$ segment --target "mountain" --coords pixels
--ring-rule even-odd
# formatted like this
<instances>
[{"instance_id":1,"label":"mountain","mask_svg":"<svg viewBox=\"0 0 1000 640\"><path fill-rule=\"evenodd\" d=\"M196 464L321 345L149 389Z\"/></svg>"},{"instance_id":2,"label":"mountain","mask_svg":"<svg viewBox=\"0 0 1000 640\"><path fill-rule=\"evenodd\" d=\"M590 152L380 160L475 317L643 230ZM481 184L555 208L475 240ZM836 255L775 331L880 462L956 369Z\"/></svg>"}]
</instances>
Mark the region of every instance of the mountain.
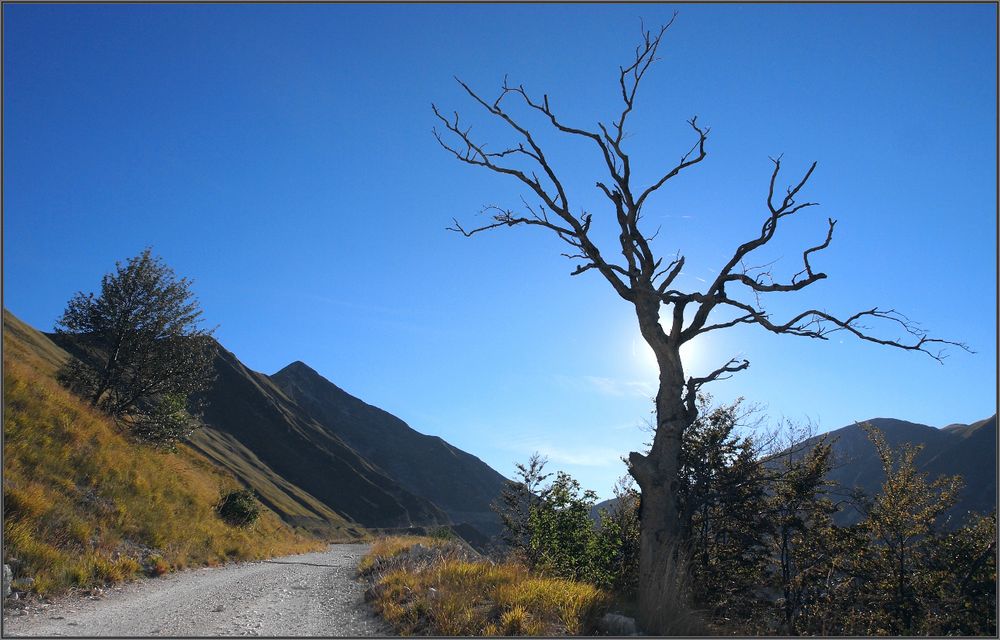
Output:
<instances>
[{"instance_id":1,"label":"mountain","mask_svg":"<svg viewBox=\"0 0 1000 640\"><path fill-rule=\"evenodd\" d=\"M996 508L996 466L997 460L996 415L970 425L956 424L940 429L921 424L887 418L875 418L863 421L881 430L890 446L895 449L906 443L923 447L914 460L919 472L926 473L931 480L940 475L961 475L964 482L957 505L946 513L958 525L969 511L988 513ZM833 445L834 468L827 477L844 488L859 488L869 495L876 494L885 478L875 448L859 424L853 424L831 432L826 436L837 439ZM859 519L860 515L852 511L843 511L838 514L838 524L851 524Z\"/></svg>"},{"instance_id":2,"label":"mountain","mask_svg":"<svg viewBox=\"0 0 1000 640\"><path fill-rule=\"evenodd\" d=\"M291 522L302 525L312 517L309 512L327 519L331 510L344 519L369 527L402 527L448 523L448 517L427 498L412 493L316 421L309 413L287 397L266 375L250 370L231 353L219 345L214 364L217 378L204 398L203 428L195 431L191 444L222 465L243 476L267 500L257 476L247 470L259 471L270 483L279 486L286 499L269 506ZM288 499L300 510L306 511L305 520L285 503Z\"/></svg>"},{"instance_id":3,"label":"mountain","mask_svg":"<svg viewBox=\"0 0 1000 640\"><path fill-rule=\"evenodd\" d=\"M907 443L924 447L915 459L919 472L926 473L929 481L941 475L962 475L964 483L957 504L944 515L950 518L950 526L959 526L970 511L985 514L996 509L997 475L997 441L996 420L995 416L970 424L952 424L940 429L921 424L890 418L875 418L865 421L881 430L891 448L896 449ZM825 437L833 441L832 454L833 468L826 477L839 485L838 493L845 493L857 487L869 496L878 492L885 478L876 450L859 424L854 424L805 440L801 451L806 451ZM843 509L833 517L838 525L845 526L858 522L861 516L854 509ZM611 509L616 499L612 498L596 504L591 510L591 517L597 521L599 509Z\"/></svg>"},{"instance_id":4,"label":"mountain","mask_svg":"<svg viewBox=\"0 0 1000 640\"><path fill-rule=\"evenodd\" d=\"M502 491L506 479L478 458L454 447L440 438L419 433L402 420L347 393L298 360L269 377L285 394L306 411L331 435L340 438L368 460L375 464L412 493L427 498L443 509L453 523L468 523L485 532L495 532L501 523L489 505Z\"/></svg>"}]
</instances>

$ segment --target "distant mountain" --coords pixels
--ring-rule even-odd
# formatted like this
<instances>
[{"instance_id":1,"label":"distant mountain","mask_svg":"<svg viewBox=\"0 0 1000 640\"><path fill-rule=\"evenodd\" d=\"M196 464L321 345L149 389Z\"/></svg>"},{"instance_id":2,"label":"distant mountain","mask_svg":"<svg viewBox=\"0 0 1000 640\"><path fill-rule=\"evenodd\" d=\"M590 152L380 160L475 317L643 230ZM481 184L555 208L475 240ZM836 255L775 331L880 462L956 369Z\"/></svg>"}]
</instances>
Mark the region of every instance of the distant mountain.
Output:
<instances>
[{"instance_id":1,"label":"distant mountain","mask_svg":"<svg viewBox=\"0 0 1000 640\"><path fill-rule=\"evenodd\" d=\"M506 479L478 458L454 447L438 437L421 434L410 427L402 420L347 393L301 362L294 362L270 377L271 381L299 406L309 413L328 433L341 439L412 493L426 498L443 509L453 523L468 523L487 533L495 532L501 524L489 505L502 491Z\"/></svg>"},{"instance_id":2,"label":"distant mountain","mask_svg":"<svg viewBox=\"0 0 1000 640\"><path fill-rule=\"evenodd\" d=\"M297 510L311 511L322 518L329 517L316 502L347 520L368 527L403 527L417 525L448 524L449 518L427 498L412 493L315 420L313 416L290 399L265 375L250 370L231 353L219 345L215 361L216 381L205 397L204 427L194 433L191 444L222 465L245 477L255 490L263 477L281 489L285 496L278 504L270 506L290 521L304 525L300 516L285 503L290 498Z\"/></svg>"},{"instance_id":3,"label":"distant mountain","mask_svg":"<svg viewBox=\"0 0 1000 640\"><path fill-rule=\"evenodd\" d=\"M896 450L904 444L922 445L923 449L916 457L917 468L931 480L941 475L961 475L964 482L957 504L944 515L950 519L950 526L959 526L970 511L985 514L996 509L997 475L997 421L995 416L970 424L955 424L939 429L925 425L891 418L875 418L865 421L881 430L890 446ZM834 467L826 477L839 485L838 493L846 493L857 487L870 496L878 492L885 478L876 450L859 424L853 424L806 440L803 451L814 446L823 436L834 441L832 455ZM860 514L852 509L843 509L834 516L838 525L845 526L860 521ZM599 509L611 509L615 502L613 498L596 504L591 510L591 516L597 521Z\"/></svg>"},{"instance_id":4,"label":"distant mountain","mask_svg":"<svg viewBox=\"0 0 1000 640\"><path fill-rule=\"evenodd\" d=\"M875 418L863 421L881 430L890 446L896 449L907 443L924 447L915 459L919 471L927 474L930 480L940 475L962 475L964 486L959 495L959 502L946 515L951 517L954 524L959 524L968 512L988 513L996 508L997 443L996 438L996 415L969 425L956 424L940 429L921 424L888 418ZM875 448L859 424L845 426L825 435L835 440L833 447L834 468L827 477L845 489L859 488L870 496L877 493L885 478ZM852 510L844 510L837 514L838 524L850 524L859 520L861 516ZM818 441L819 436L806 443Z\"/></svg>"}]
</instances>

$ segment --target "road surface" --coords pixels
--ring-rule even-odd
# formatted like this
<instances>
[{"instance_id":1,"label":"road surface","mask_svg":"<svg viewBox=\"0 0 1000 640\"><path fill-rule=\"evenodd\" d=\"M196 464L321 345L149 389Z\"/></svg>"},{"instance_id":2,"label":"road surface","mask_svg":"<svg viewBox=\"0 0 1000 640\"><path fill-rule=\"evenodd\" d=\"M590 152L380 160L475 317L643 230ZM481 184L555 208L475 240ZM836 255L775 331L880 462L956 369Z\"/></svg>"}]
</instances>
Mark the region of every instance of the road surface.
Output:
<instances>
[{"instance_id":1,"label":"road surface","mask_svg":"<svg viewBox=\"0 0 1000 640\"><path fill-rule=\"evenodd\" d=\"M3 636L117 636L134 637L157 636L357 636L388 635L391 631L372 614L363 600L364 586L354 578L359 559L369 548L363 544L332 545L325 551L218 567L177 572L159 578L137 581L106 591L99 597L66 597L47 605L35 605L17 615L18 609L4 608Z\"/></svg>"}]
</instances>

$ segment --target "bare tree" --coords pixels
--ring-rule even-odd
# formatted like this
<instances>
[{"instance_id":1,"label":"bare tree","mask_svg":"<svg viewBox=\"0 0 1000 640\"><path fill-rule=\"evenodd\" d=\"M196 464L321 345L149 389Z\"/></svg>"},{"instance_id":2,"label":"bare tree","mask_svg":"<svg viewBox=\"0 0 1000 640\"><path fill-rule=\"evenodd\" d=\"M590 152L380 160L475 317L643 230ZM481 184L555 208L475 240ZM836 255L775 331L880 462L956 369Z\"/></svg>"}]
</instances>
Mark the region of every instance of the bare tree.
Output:
<instances>
[{"instance_id":1,"label":"bare tree","mask_svg":"<svg viewBox=\"0 0 1000 640\"><path fill-rule=\"evenodd\" d=\"M932 337L898 311L874 307L842 318L820 309L807 309L786 320L775 320L761 307L761 294L798 291L828 277L815 269L810 260L831 244L836 222L830 218L824 239L802 251L802 269L785 282L774 280L769 267L746 267L746 258L772 240L785 219L816 206L815 202L797 200L816 168L814 162L799 180L779 193L780 157L771 159L773 168L767 189L766 210L759 234L740 245L704 291L682 291L673 286L686 261L680 253L667 261L653 253L652 236L641 228L643 206L665 183L705 159L709 130L692 117L693 146L648 186L633 185L632 160L625 148L627 125L640 86L673 19L656 31L645 31L630 63L619 68L618 85L623 106L610 124L599 122L595 131L573 126L557 116L547 95L532 97L523 86L510 84L505 78L498 97L490 102L457 77L464 91L489 114L509 127L518 141L497 152L475 138L456 112L446 116L436 105L431 106L443 129L433 130L439 144L461 162L511 177L527 188L529 195L518 208L488 207L493 222L468 229L455 220L451 230L470 236L493 229L526 225L548 229L571 248L562 255L579 262L570 275L596 270L624 300L633 305L641 334L654 352L659 371L654 441L648 454L630 453L629 470L641 489L642 509L639 589L640 623L646 631L656 633L665 627L659 610L669 586L662 578L680 539L677 486L682 433L698 417L697 395L702 386L748 368L749 361L733 358L704 377L686 377L680 355L682 345L702 334L741 325L756 325L774 333L826 340L834 332L846 332L868 342L924 353L940 361L942 345L964 345ZM608 173L595 184L606 197L620 229L620 245L607 253L620 252L621 259L614 261L591 240L591 212L573 213L565 186L530 129L507 108L511 100L567 136L588 141L601 158ZM872 321L900 332L904 338L883 337L865 324Z\"/></svg>"}]
</instances>

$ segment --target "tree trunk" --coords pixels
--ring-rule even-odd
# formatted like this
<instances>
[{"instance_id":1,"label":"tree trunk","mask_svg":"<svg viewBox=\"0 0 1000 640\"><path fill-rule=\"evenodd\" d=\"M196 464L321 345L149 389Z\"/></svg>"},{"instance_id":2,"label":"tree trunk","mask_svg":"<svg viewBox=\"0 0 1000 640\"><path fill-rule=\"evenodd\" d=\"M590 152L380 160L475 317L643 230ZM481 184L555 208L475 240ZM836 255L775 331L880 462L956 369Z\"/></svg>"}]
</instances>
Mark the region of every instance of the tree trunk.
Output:
<instances>
[{"instance_id":1,"label":"tree trunk","mask_svg":"<svg viewBox=\"0 0 1000 640\"><path fill-rule=\"evenodd\" d=\"M650 454L644 455L634 452L629 455L630 471L641 489L639 581L639 625L645 633L659 635L667 634L672 617L685 594L679 593L677 588L680 575L681 525L678 508L679 470L682 434L696 417L690 415L682 399L684 384L678 346L653 345L660 367L660 380L656 403L656 431Z\"/></svg>"}]
</instances>

